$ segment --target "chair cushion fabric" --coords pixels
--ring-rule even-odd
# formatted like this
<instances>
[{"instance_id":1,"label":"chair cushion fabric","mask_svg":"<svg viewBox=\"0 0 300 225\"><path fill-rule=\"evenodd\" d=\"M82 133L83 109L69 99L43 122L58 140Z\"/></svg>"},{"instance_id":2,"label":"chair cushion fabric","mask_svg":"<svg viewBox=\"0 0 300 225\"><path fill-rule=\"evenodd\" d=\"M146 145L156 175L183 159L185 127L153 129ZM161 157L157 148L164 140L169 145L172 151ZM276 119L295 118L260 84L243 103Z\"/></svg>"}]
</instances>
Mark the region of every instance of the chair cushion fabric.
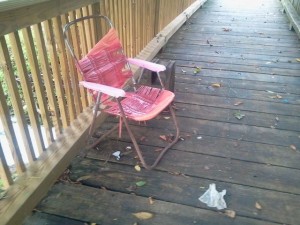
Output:
<instances>
[{"instance_id":1,"label":"chair cushion fabric","mask_svg":"<svg viewBox=\"0 0 300 225\"><path fill-rule=\"evenodd\" d=\"M120 102L122 106L125 114L127 118L137 121L146 121L151 119L158 115L162 111L172 102L175 96L174 93L167 90L164 90L147 86L141 86L136 92L130 94ZM121 115L120 110L116 102L114 105L105 111L110 114L118 116Z\"/></svg>"}]
</instances>

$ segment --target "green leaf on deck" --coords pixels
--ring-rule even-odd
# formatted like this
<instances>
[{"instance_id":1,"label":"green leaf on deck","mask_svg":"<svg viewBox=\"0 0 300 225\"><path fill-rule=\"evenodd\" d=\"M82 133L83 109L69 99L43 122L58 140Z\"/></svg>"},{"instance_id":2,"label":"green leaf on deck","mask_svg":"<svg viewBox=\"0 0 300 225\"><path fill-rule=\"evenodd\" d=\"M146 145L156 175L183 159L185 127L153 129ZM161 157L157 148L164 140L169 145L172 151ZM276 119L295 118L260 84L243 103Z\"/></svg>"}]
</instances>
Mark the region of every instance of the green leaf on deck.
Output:
<instances>
[{"instance_id":1,"label":"green leaf on deck","mask_svg":"<svg viewBox=\"0 0 300 225\"><path fill-rule=\"evenodd\" d=\"M147 183L144 181L139 181L135 183L137 187L141 187L145 185Z\"/></svg>"},{"instance_id":2,"label":"green leaf on deck","mask_svg":"<svg viewBox=\"0 0 300 225\"><path fill-rule=\"evenodd\" d=\"M245 116L245 114L243 114L239 111L237 112L236 112L233 114L236 119L240 120L244 118Z\"/></svg>"},{"instance_id":3,"label":"green leaf on deck","mask_svg":"<svg viewBox=\"0 0 300 225\"><path fill-rule=\"evenodd\" d=\"M200 67L196 66L194 70L194 74L196 74L200 73L201 69Z\"/></svg>"}]
</instances>

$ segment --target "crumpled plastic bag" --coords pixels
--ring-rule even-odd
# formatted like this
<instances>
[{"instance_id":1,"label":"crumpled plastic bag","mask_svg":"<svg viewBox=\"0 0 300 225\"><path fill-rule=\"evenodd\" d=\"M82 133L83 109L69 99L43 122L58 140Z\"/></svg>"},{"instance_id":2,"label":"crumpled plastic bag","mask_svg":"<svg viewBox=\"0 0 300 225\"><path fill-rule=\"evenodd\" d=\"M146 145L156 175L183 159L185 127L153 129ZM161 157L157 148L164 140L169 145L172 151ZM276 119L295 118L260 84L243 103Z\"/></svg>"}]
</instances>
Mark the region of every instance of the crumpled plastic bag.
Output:
<instances>
[{"instance_id":1,"label":"crumpled plastic bag","mask_svg":"<svg viewBox=\"0 0 300 225\"><path fill-rule=\"evenodd\" d=\"M209 189L199 198L200 201L206 204L210 207L215 207L219 210L227 208L226 201L225 203L224 197L226 193L226 190L221 190L223 191L219 192L216 190L216 185L213 183L209 185Z\"/></svg>"},{"instance_id":2,"label":"crumpled plastic bag","mask_svg":"<svg viewBox=\"0 0 300 225\"><path fill-rule=\"evenodd\" d=\"M112 155L116 157L116 160L120 160L121 156L121 152L119 151L117 151L112 154Z\"/></svg>"}]
</instances>

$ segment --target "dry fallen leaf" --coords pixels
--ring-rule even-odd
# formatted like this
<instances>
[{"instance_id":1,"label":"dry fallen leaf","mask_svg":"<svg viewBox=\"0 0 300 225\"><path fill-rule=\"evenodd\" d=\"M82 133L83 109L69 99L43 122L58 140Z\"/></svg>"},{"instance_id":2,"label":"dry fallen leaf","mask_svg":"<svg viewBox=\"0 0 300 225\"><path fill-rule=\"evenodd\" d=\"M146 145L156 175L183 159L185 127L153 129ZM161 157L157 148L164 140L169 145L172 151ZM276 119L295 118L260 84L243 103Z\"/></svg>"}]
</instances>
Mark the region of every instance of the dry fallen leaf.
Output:
<instances>
[{"instance_id":1,"label":"dry fallen leaf","mask_svg":"<svg viewBox=\"0 0 300 225\"><path fill-rule=\"evenodd\" d=\"M277 94L274 96L269 96L270 98L275 99L282 99L282 96L281 96Z\"/></svg>"},{"instance_id":2,"label":"dry fallen leaf","mask_svg":"<svg viewBox=\"0 0 300 225\"><path fill-rule=\"evenodd\" d=\"M133 215L137 218L141 220L145 220L153 218L154 215L152 213L146 212L140 212L136 213L133 213Z\"/></svg>"},{"instance_id":3,"label":"dry fallen leaf","mask_svg":"<svg viewBox=\"0 0 300 225\"><path fill-rule=\"evenodd\" d=\"M236 214L236 212L232 210L225 210L225 215L231 218L235 218Z\"/></svg>"},{"instance_id":4,"label":"dry fallen leaf","mask_svg":"<svg viewBox=\"0 0 300 225\"><path fill-rule=\"evenodd\" d=\"M275 92L268 90L265 91L272 94Z\"/></svg>"},{"instance_id":5,"label":"dry fallen leaf","mask_svg":"<svg viewBox=\"0 0 300 225\"><path fill-rule=\"evenodd\" d=\"M146 138L147 137L143 136L140 138L140 141L144 141Z\"/></svg>"},{"instance_id":6,"label":"dry fallen leaf","mask_svg":"<svg viewBox=\"0 0 300 225\"><path fill-rule=\"evenodd\" d=\"M167 139L166 135L161 135L159 136L160 138L161 139L165 141L167 141Z\"/></svg>"},{"instance_id":7,"label":"dry fallen leaf","mask_svg":"<svg viewBox=\"0 0 300 225\"><path fill-rule=\"evenodd\" d=\"M154 201L152 197L150 197L148 198L149 202L150 205L154 204Z\"/></svg>"},{"instance_id":8,"label":"dry fallen leaf","mask_svg":"<svg viewBox=\"0 0 300 225\"><path fill-rule=\"evenodd\" d=\"M295 151L297 150L296 146L294 145L290 145L290 148Z\"/></svg>"},{"instance_id":9,"label":"dry fallen leaf","mask_svg":"<svg viewBox=\"0 0 300 225\"><path fill-rule=\"evenodd\" d=\"M159 136L161 140L162 139L164 141L171 143L174 139L176 137L172 134L168 134L170 135L161 135Z\"/></svg>"},{"instance_id":10,"label":"dry fallen leaf","mask_svg":"<svg viewBox=\"0 0 300 225\"><path fill-rule=\"evenodd\" d=\"M213 87L220 88L221 86L221 84L219 83L214 83L210 85Z\"/></svg>"},{"instance_id":11,"label":"dry fallen leaf","mask_svg":"<svg viewBox=\"0 0 300 225\"><path fill-rule=\"evenodd\" d=\"M227 28L223 28L224 33L225 32L228 32L232 30L233 29Z\"/></svg>"},{"instance_id":12,"label":"dry fallen leaf","mask_svg":"<svg viewBox=\"0 0 300 225\"><path fill-rule=\"evenodd\" d=\"M88 175L80 177L75 181L79 182L85 180L86 180L92 177L91 175Z\"/></svg>"},{"instance_id":13,"label":"dry fallen leaf","mask_svg":"<svg viewBox=\"0 0 300 225\"><path fill-rule=\"evenodd\" d=\"M126 190L130 192L134 192L137 188L137 186L136 185L132 185L126 188Z\"/></svg>"},{"instance_id":14,"label":"dry fallen leaf","mask_svg":"<svg viewBox=\"0 0 300 225\"><path fill-rule=\"evenodd\" d=\"M135 167L134 167L136 171L140 172L141 171L141 167L139 165L135 165Z\"/></svg>"},{"instance_id":15,"label":"dry fallen leaf","mask_svg":"<svg viewBox=\"0 0 300 225\"><path fill-rule=\"evenodd\" d=\"M244 103L240 101L237 102L236 103L235 101L234 106L238 106Z\"/></svg>"},{"instance_id":16,"label":"dry fallen leaf","mask_svg":"<svg viewBox=\"0 0 300 225\"><path fill-rule=\"evenodd\" d=\"M262 207L257 201L255 204L255 208L261 210L262 208Z\"/></svg>"},{"instance_id":17,"label":"dry fallen leaf","mask_svg":"<svg viewBox=\"0 0 300 225\"><path fill-rule=\"evenodd\" d=\"M296 58L296 61L299 62L300 62L300 58Z\"/></svg>"}]
</instances>

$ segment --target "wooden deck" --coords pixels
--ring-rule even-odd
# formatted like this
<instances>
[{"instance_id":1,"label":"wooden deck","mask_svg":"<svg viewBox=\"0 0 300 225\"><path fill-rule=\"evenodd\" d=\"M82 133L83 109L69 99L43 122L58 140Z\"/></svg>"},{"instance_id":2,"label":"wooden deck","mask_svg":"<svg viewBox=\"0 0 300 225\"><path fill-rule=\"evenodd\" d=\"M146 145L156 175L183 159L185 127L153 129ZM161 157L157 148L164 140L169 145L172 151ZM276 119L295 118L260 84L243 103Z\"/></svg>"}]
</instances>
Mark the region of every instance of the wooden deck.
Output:
<instances>
[{"instance_id":1,"label":"wooden deck","mask_svg":"<svg viewBox=\"0 0 300 225\"><path fill-rule=\"evenodd\" d=\"M138 162L133 151L127 148L131 144L125 132L122 140L117 140L116 135L111 140L103 142L97 150L89 151L85 158L78 157L66 173L63 182L58 182L25 223L26 225L55 224L81 225L86 224L159 224L163 225L188 224L237 224L242 225L291 224L295 225L300 224L300 88L300 63L295 59L300 58L300 43L296 34L288 30L289 24L285 15L281 13L281 3L276 0L252 0L253 5L248 5L244 1L222 0L209 0L171 39L159 58L176 60L176 105L182 140L172 148L154 171L137 171L133 168ZM165 142L158 136L172 133L170 121L165 114L141 128L135 125L136 136L144 146L144 153L150 162ZM227 216L225 210L218 211L214 208L209 208L198 200L211 183L215 183L219 191L227 189L225 198L228 208L236 213L234 219ZM152 213L153 218L146 220L139 220L132 214L142 211ZM115 160L111 153L120 149L124 154L119 161ZM110 118L105 124L105 129L116 122ZM145 181L146 185L139 187L135 186L137 181ZM200 67L201 71L197 73L194 67ZM244 115L242 119L235 118Z\"/></svg>"}]
</instances>

